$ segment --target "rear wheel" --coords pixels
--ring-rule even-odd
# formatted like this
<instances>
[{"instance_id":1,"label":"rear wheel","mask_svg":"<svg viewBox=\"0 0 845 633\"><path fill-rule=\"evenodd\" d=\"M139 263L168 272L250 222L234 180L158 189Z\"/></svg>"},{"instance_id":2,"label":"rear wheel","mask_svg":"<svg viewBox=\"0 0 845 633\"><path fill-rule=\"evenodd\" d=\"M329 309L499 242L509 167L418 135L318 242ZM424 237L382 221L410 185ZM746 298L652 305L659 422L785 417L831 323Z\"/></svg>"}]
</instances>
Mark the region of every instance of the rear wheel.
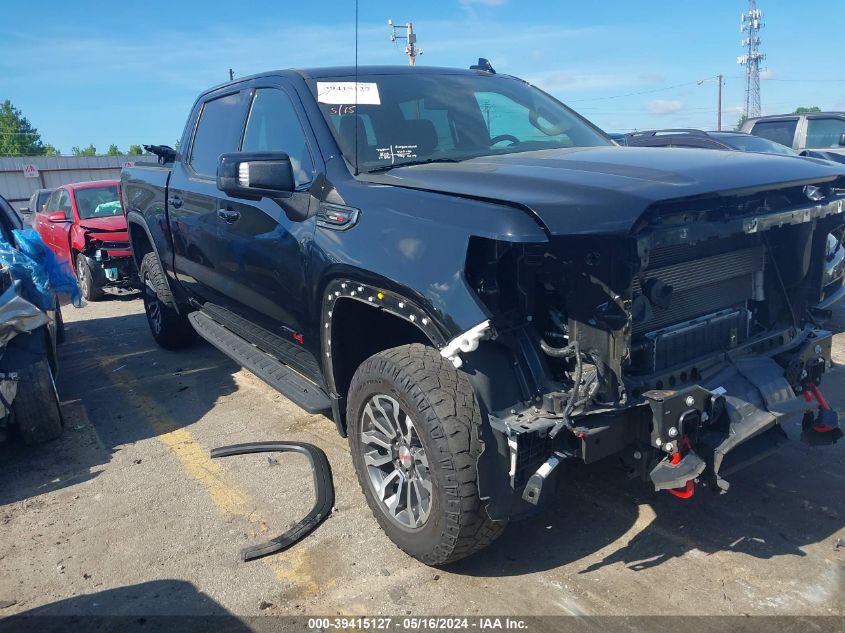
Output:
<instances>
[{"instance_id":1,"label":"rear wheel","mask_svg":"<svg viewBox=\"0 0 845 633\"><path fill-rule=\"evenodd\" d=\"M368 359L357 369L350 386L347 414L350 444L354 466L367 501L379 525L402 550L429 565L443 565L463 558L489 545L504 529L504 523L491 521L479 497L476 464L481 451L480 433L481 413L469 380L432 348L417 343L387 350Z\"/></svg>"},{"instance_id":2,"label":"rear wheel","mask_svg":"<svg viewBox=\"0 0 845 633\"><path fill-rule=\"evenodd\" d=\"M19 379L17 395L12 403L12 408L22 440L27 444L36 444L57 438L62 434L63 422L60 406L51 368L47 357L29 366L18 370Z\"/></svg>"},{"instance_id":3,"label":"rear wheel","mask_svg":"<svg viewBox=\"0 0 845 633\"><path fill-rule=\"evenodd\" d=\"M30 332L18 334L9 343L0 360L0 369L5 372L14 372L18 374L17 392L11 403L13 418L22 440L27 444L35 444L57 438L62 434L63 421L54 379L54 372L50 362L52 344L47 326Z\"/></svg>"},{"instance_id":4,"label":"rear wheel","mask_svg":"<svg viewBox=\"0 0 845 633\"><path fill-rule=\"evenodd\" d=\"M76 267L77 278L82 296L89 301L96 301L102 298L104 294L103 288L96 283L93 273L88 262L87 257L80 252L77 256Z\"/></svg>"},{"instance_id":5,"label":"rear wheel","mask_svg":"<svg viewBox=\"0 0 845 633\"><path fill-rule=\"evenodd\" d=\"M166 349L177 349L189 346L196 340L196 332L190 324L186 316L178 312L166 278L155 253L150 252L143 257L139 271L139 275L143 285L143 300L149 327L154 338L159 345Z\"/></svg>"}]
</instances>

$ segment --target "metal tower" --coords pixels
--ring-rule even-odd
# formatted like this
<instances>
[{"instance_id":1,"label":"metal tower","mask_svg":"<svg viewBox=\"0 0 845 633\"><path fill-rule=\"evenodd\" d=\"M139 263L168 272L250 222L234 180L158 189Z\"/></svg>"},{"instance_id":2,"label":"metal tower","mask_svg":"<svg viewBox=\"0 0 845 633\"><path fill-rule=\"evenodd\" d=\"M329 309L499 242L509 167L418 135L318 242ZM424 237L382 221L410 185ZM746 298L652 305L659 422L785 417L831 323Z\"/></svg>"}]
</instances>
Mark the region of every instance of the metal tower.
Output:
<instances>
[{"instance_id":1,"label":"metal tower","mask_svg":"<svg viewBox=\"0 0 845 633\"><path fill-rule=\"evenodd\" d=\"M757 8L756 0L749 0L749 7L747 12L741 14L741 32L748 34L740 43L746 52L737 58L737 63L745 67L745 104L744 113L747 118L754 117L761 115L760 90L760 76L761 64L766 58L765 54L759 52L760 39L759 32L766 25L762 22L763 12Z\"/></svg>"}]
</instances>

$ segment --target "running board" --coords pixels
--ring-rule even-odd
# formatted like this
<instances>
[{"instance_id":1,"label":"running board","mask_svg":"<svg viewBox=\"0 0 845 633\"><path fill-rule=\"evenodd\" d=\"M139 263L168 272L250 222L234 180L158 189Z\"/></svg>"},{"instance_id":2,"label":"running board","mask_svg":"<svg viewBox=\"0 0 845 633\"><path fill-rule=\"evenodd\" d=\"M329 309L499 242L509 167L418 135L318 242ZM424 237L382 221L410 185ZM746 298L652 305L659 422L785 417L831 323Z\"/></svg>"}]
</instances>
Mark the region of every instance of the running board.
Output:
<instances>
[{"instance_id":1,"label":"running board","mask_svg":"<svg viewBox=\"0 0 845 633\"><path fill-rule=\"evenodd\" d=\"M331 401L325 392L313 383L298 374L276 359L257 348L199 311L188 314L189 320L199 335L236 362L253 373L308 413L325 413L331 409Z\"/></svg>"}]
</instances>

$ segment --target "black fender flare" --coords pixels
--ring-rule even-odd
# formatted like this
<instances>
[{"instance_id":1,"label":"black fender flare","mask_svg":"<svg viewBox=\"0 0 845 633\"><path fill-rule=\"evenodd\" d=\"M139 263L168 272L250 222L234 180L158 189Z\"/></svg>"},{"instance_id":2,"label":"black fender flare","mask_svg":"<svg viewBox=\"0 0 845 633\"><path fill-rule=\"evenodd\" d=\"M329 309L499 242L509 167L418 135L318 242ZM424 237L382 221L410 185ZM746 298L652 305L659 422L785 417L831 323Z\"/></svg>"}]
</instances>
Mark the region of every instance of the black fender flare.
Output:
<instances>
[{"instance_id":1,"label":"black fender flare","mask_svg":"<svg viewBox=\"0 0 845 633\"><path fill-rule=\"evenodd\" d=\"M173 284L159 252L158 246L143 215L138 210L130 210L126 212L127 226L127 230L129 225L137 226L141 228L146 236L152 250L156 257L160 268L164 273L164 277L170 289L171 294L174 298L174 303L171 307L181 314L183 311L178 298L181 290L176 283L177 289ZM130 231L129 234L129 241L133 259L139 272L140 272L141 261L142 257L138 257ZM143 280L139 280L139 284L143 291Z\"/></svg>"},{"instance_id":2,"label":"black fender flare","mask_svg":"<svg viewBox=\"0 0 845 633\"><path fill-rule=\"evenodd\" d=\"M378 287L371 284L346 278L335 278L324 287L322 305L320 313L319 326L322 333L321 340L324 372L331 392L336 393L331 351L332 323L335 305L340 301L353 300L363 303L375 309L382 310L409 323L419 329L422 333L438 350L447 344L447 340L434 318L424 310L414 301L392 290Z\"/></svg>"},{"instance_id":3,"label":"black fender flare","mask_svg":"<svg viewBox=\"0 0 845 633\"><path fill-rule=\"evenodd\" d=\"M139 211L131 210L126 213L127 224L137 225L143 230L150 244L152 249L159 261L159 265L162 266L162 270L164 270L160 255L155 241L144 217ZM130 233L130 245L136 265L140 267L140 261L138 257Z\"/></svg>"},{"instance_id":4,"label":"black fender flare","mask_svg":"<svg viewBox=\"0 0 845 633\"><path fill-rule=\"evenodd\" d=\"M311 532L331 514L334 503L334 491L331 468L326 454L320 449L312 444L301 442L260 442L234 445L216 448L211 451L210 458L217 458L237 455L268 452L296 452L305 456L309 461L312 469L315 497L315 504L304 518L283 534L265 543L245 548L241 552L242 560L247 561L286 550Z\"/></svg>"}]
</instances>

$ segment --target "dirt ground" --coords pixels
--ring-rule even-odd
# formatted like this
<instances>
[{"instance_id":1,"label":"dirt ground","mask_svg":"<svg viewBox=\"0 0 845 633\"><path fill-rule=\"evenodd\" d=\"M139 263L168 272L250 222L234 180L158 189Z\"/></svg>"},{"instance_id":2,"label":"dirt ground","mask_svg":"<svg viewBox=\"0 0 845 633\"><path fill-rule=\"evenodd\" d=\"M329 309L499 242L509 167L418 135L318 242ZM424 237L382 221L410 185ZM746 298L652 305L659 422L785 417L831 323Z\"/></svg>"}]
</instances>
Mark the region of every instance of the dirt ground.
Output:
<instances>
[{"instance_id":1,"label":"dirt ground","mask_svg":"<svg viewBox=\"0 0 845 633\"><path fill-rule=\"evenodd\" d=\"M227 613L242 616L277 614L514 614L580 615L695 614L844 615L845 606L845 443L816 450L792 441L780 453L732 476L730 493L719 497L704 490L687 501L654 492L607 465L568 467L556 507L541 516L509 526L501 539L481 554L445 569L428 568L399 551L376 526L355 478L347 445L328 418L306 414L205 343L180 353L158 349L149 334L139 299L111 298L77 310L66 306L67 340L61 347L59 389L67 425L62 439L30 449L13 443L0 447L0 616L22 613L151 615ZM334 474L337 511L309 537L284 553L244 564L237 556L241 548L280 533L305 514L313 502L310 473L303 457L286 454L209 459L209 449L234 443L284 439L313 442L327 452ZM845 366L828 375L823 386L832 404L845 414ZM845 364L845 333L835 343L835 359ZM845 309L838 310L833 325L845 330Z\"/></svg>"}]
</instances>

